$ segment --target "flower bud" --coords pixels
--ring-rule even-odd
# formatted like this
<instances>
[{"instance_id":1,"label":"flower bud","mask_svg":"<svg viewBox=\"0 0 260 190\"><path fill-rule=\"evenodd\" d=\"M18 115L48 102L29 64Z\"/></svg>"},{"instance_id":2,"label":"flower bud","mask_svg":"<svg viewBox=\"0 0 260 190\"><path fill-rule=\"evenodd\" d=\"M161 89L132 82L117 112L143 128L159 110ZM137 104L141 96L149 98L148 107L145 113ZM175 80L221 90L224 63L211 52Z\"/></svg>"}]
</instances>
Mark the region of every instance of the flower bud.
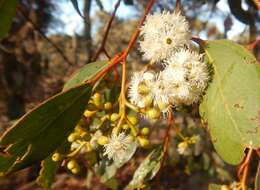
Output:
<instances>
[{"instance_id":1,"label":"flower bud","mask_svg":"<svg viewBox=\"0 0 260 190\"><path fill-rule=\"evenodd\" d=\"M99 93L95 93L92 97L94 105L98 107L102 106L101 105L101 94Z\"/></svg>"},{"instance_id":2,"label":"flower bud","mask_svg":"<svg viewBox=\"0 0 260 190\"><path fill-rule=\"evenodd\" d=\"M104 145L108 143L109 141L108 137L104 136L100 136L97 141L99 145Z\"/></svg>"},{"instance_id":3,"label":"flower bud","mask_svg":"<svg viewBox=\"0 0 260 190\"><path fill-rule=\"evenodd\" d=\"M149 146L150 144L149 140L143 137L138 137L138 139L140 146L145 148Z\"/></svg>"},{"instance_id":4,"label":"flower bud","mask_svg":"<svg viewBox=\"0 0 260 190\"><path fill-rule=\"evenodd\" d=\"M67 167L69 170L73 170L72 169L77 167L78 165L76 161L75 160L71 160L67 163Z\"/></svg>"},{"instance_id":5,"label":"flower bud","mask_svg":"<svg viewBox=\"0 0 260 190\"><path fill-rule=\"evenodd\" d=\"M58 153L54 153L52 156L52 160L55 162L57 162L61 160L62 158L62 156Z\"/></svg>"},{"instance_id":6,"label":"flower bud","mask_svg":"<svg viewBox=\"0 0 260 190\"><path fill-rule=\"evenodd\" d=\"M67 137L68 142L73 142L80 136L76 133L71 133L68 137L68 139Z\"/></svg>"},{"instance_id":7,"label":"flower bud","mask_svg":"<svg viewBox=\"0 0 260 190\"><path fill-rule=\"evenodd\" d=\"M106 102L104 105L104 109L107 110L111 110L112 108L113 107L111 102Z\"/></svg>"},{"instance_id":8,"label":"flower bud","mask_svg":"<svg viewBox=\"0 0 260 190\"><path fill-rule=\"evenodd\" d=\"M148 127L144 127L143 129L142 127L141 134L145 136L149 134L150 133L150 129Z\"/></svg>"},{"instance_id":9,"label":"flower bud","mask_svg":"<svg viewBox=\"0 0 260 190\"><path fill-rule=\"evenodd\" d=\"M96 112L97 111L93 111L87 110L84 112L84 116L87 117L92 117Z\"/></svg>"},{"instance_id":10,"label":"flower bud","mask_svg":"<svg viewBox=\"0 0 260 190\"><path fill-rule=\"evenodd\" d=\"M118 113L113 113L112 115L111 113L110 119L113 123L114 122L118 120L120 116L119 115Z\"/></svg>"},{"instance_id":11,"label":"flower bud","mask_svg":"<svg viewBox=\"0 0 260 190\"><path fill-rule=\"evenodd\" d=\"M159 118L160 116L160 111L159 110L155 108L152 108L148 110L146 114L149 119L154 120Z\"/></svg>"},{"instance_id":12,"label":"flower bud","mask_svg":"<svg viewBox=\"0 0 260 190\"><path fill-rule=\"evenodd\" d=\"M121 127L125 130L129 129L129 125L127 124L125 124Z\"/></svg>"},{"instance_id":13,"label":"flower bud","mask_svg":"<svg viewBox=\"0 0 260 190\"><path fill-rule=\"evenodd\" d=\"M80 172L80 170L79 166L76 167L71 169L71 172L74 174L76 174Z\"/></svg>"}]
</instances>

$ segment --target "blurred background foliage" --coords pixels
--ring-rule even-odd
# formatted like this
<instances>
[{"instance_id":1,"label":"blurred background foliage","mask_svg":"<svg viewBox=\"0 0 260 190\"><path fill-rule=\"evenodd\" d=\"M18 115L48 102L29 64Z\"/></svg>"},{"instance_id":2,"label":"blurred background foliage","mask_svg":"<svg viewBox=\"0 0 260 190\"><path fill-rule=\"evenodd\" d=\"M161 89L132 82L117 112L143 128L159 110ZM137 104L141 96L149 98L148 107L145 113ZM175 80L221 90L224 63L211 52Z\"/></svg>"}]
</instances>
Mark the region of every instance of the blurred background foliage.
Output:
<instances>
[{"instance_id":1,"label":"blurred background foliage","mask_svg":"<svg viewBox=\"0 0 260 190\"><path fill-rule=\"evenodd\" d=\"M20 0L12 26L7 37L0 41L0 133L7 129L16 119L40 102L60 91L64 83L77 69L93 60L94 55L102 40L107 23L111 16L111 9L116 2L115 0L79 0L78 3L84 19L81 18L79 26L69 22L70 15L66 15L64 8L74 12L72 17L79 17L70 0L57 1L51 0L40 1L34 0ZM188 136L199 134L202 140L194 149L191 156L185 157L176 154L176 146L179 138L174 138L170 149L171 159L162 174L162 184L167 189L206 189L209 181L224 183L235 181L235 168L225 165L214 152L208 135L198 116L198 108L184 108L176 117L176 126ZM193 35L206 39L214 39L229 38L245 46L259 37L260 20L259 13L259 1L252 0L182 0L183 10L189 21ZM108 54L112 56L124 49L137 25L138 20L149 0L123 0L120 6L124 8L117 15L113 23L107 40L106 47ZM87 176L83 174L75 178L67 174L61 169L53 189L106 189L90 171ZM0 178L0 184L1 190L17 189L21 190L40 189L33 181L38 173L39 166L37 165L31 168L4 178ZM120 183L120 187L127 183L138 163L145 156L144 152L138 152L136 159L121 169L116 177ZM136 45L129 58L128 71L139 69L146 63L141 57ZM174 10L175 0L159 0L154 6L152 11ZM163 128L158 128L159 123L154 126L151 140L155 142L160 140L165 132ZM253 51L259 61L259 45ZM74 27L75 32L68 32L70 27ZM101 55L98 59L107 59Z\"/></svg>"}]
</instances>

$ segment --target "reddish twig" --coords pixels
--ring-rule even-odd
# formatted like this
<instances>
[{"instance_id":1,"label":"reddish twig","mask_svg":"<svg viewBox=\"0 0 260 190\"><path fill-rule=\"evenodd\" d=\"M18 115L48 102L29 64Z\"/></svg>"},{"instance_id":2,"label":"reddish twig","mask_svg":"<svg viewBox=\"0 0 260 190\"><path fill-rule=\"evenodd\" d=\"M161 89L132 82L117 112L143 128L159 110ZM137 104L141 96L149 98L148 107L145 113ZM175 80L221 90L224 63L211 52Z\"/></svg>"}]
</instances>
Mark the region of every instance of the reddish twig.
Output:
<instances>
[{"instance_id":1,"label":"reddish twig","mask_svg":"<svg viewBox=\"0 0 260 190\"><path fill-rule=\"evenodd\" d=\"M164 139L163 153L162 166L162 168L164 164L168 154L168 150L170 137L170 131L174 123L174 120L172 112L170 115L169 113L168 124L168 125L166 133Z\"/></svg>"},{"instance_id":2,"label":"reddish twig","mask_svg":"<svg viewBox=\"0 0 260 190\"><path fill-rule=\"evenodd\" d=\"M159 184L161 173L168 155L168 150L170 138L170 132L174 123L174 120L173 113L170 113L168 119L167 125L167 129L164 137L163 152L163 157L161 163L160 169L157 175L156 180L158 183Z\"/></svg>"},{"instance_id":3,"label":"reddish twig","mask_svg":"<svg viewBox=\"0 0 260 190\"><path fill-rule=\"evenodd\" d=\"M95 82L101 78L104 75L112 68L123 61L125 61L130 51L134 45L140 33L140 28L143 24L147 15L150 11L152 7L155 2L155 0L150 0L149 4L148 4L144 13L139 23L138 27L132 36L129 43L127 47L123 52L118 54L112 58L109 62L109 66L108 66L93 79L87 82L91 83L94 82Z\"/></svg>"},{"instance_id":4,"label":"reddish twig","mask_svg":"<svg viewBox=\"0 0 260 190\"><path fill-rule=\"evenodd\" d=\"M103 39L100 46L95 55L93 61L96 61L101 53L103 52L109 59L111 58L107 52L105 48L105 46L109 32L111 28L113 20L114 20L117 10L121 2L121 0L118 0L115 5L113 12L107 25Z\"/></svg>"},{"instance_id":5,"label":"reddish twig","mask_svg":"<svg viewBox=\"0 0 260 190\"><path fill-rule=\"evenodd\" d=\"M260 38L258 39L257 39L251 43L247 45L247 49L249 50L253 50L256 46L259 42L260 44Z\"/></svg>"},{"instance_id":6,"label":"reddish twig","mask_svg":"<svg viewBox=\"0 0 260 190\"><path fill-rule=\"evenodd\" d=\"M237 174L237 175L240 180L240 184L243 190L245 189L246 185L247 178L249 169L249 164L252 157L253 151L253 150L251 147L248 151L246 156L243 162L239 168Z\"/></svg>"}]
</instances>

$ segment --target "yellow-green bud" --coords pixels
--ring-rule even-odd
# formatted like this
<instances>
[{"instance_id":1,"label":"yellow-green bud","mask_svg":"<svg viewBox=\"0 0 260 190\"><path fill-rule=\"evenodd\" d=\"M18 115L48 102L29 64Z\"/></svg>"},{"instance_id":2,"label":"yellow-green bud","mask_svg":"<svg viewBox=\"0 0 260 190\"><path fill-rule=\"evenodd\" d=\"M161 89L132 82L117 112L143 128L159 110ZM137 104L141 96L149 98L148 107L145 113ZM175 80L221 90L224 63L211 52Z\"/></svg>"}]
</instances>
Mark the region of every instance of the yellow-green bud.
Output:
<instances>
[{"instance_id":1,"label":"yellow-green bud","mask_svg":"<svg viewBox=\"0 0 260 190\"><path fill-rule=\"evenodd\" d=\"M138 137L138 140L141 147L148 147L150 144L149 140L143 137Z\"/></svg>"},{"instance_id":2,"label":"yellow-green bud","mask_svg":"<svg viewBox=\"0 0 260 190\"><path fill-rule=\"evenodd\" d=\"M58 153L54 153L52 156L52 160L55 162L57 162L61 160L62 158L62 156Z\"/></svg>"},{"instance_id":3,"label":"yellow-green bud","mask_svg":"<svg viewBox=\"0 0 260 190\"><path fill-rule=\"evenodd\" d=\"M150 133L150 129L146 127L144 127L143 129L142 127L141 134L145 136L149 134Z\"/></svg>"},{"instance_id":4,"label":"yellow-green bud","mask_svg":"<svg viewBox=\"0 0 260 190\"><path fill-rule=\"evenodd\" d=\"M75 160L71 160L67 163L67 167L69 170L73 170L72 169L77 167L78 165Z\"/></svg>"},{"instance_id":5,"label":"yellow-green bud","mask_svg":"<svg viewBox=\"0 0 260 190\"><path fill-rule=\"evenodd\" d=\"M150 88L149 88L144 84L139 84L138 87L138 93L143 94L148 94L150 92Z\"/></svg>"},{"instance_id":6,"label":"yellow-green bud","mask_svg":"<svg viewBox=\"0 0 260 190\"><path fill-rule=\"evenodd\" d=\"M92 98L95 102L96 99L96 101L100 101L101 99L101 94L97 92L92 96Z\"/></svg>"},{"instance_id":7,"label":"yellow-green bud","mask_svg":"<svg viewBox=\"0 0 260 190\"><path fill-rule=\"evenodd\" d=\"M72 133L68 136L67 140L70 142L73 142L80 136L76 133Z\"/></svg>"},{"instance_id":8,"label":"yellow-green bud","mask_svg":"<svg viewBox=\"0 0 260 190\"><path fill-rule=\"evenodd\" d=\"M125 130L129 129L129 125L127 124L125 124L121 127Z\"/></svg>"},{"instance_id":9,"label":"yellow-green bud","mask_svg":"<svg viewBox=\"0 0 260 190\"><path fill-rule=\"evenodd\" d=\"M104 109L107 110L111 110L112 108L112 103L110 102L106 102L104 105Z\"/></svg>"},{"instance_id":10,"label":"yellow-green bud","mask_svg":"<svg viewBox=\"0 0 260 190\"><path fill-rule=\"evenodd\" d=\"M136 116L132 115L128 115L127 118L130 122L131 124L135 126L136 125L138 124L138 120Z\"/></svg>"},{"instance_id":11,"label":"yellow-green bud","mask_svg":"<svg viewBox=\"0 0 260 190\"><path fill-rule=\"evenodd\" d=\"M99 107L101 106L101 94L100 93L96 93L92 96L93 102L97 107Z\"/></svg>"},{"instance_id":12,"label":"yellow-green bud","mask_svg":"<svg viewBox=\"0 0 260 190\"><path fill-rule=\"evenodd\" d=\"M120 116L118 115L120 114L114 113L112 115L111 113L110 119L113 123L114 122L118 120Z\"/></svg>"},{"instance_id":13,"label":"yellow-green bud","mask_svg":"<svg viewBox=\"0 0 260 190\"><path fill-rule=\"evenodd\" d=\"M96 112L97 111L93 111L87 110L84 112L84 116L87 117L92 117Z\"/></svg>"},{"instance_id":14,"label":"yellow-green bud","mask_svg":"<svg viewBox=\"0 0 260 190\"><path fill-rule=\"evenodd\" d=\"M80 170L79 165L78 167L72 168L71 171L73 174L76 174L80 172Z\"/></svg>"},{"instance_id":15,"label":"yellow-green bud","mask_svg":"<svg viewBox=\"0 0 260 190\"><path fill-rule=\"evenodd\" d=\"M148 110L146 114L148 118L154 120L154 119L158 119L160 116L160 111L158 109L152 108Z\"/></svg>"},{"instance_id":16,"label":"yellow-green bud","mask_svg":"<svg viewBox=\"0 0 260 190\"><path fill-rule=\"evenodd\" d=\"M99 145L104 145L108 143L109 141L108 137L104 136L100 136L97 141Z\"/></svg>"}]
</instances>

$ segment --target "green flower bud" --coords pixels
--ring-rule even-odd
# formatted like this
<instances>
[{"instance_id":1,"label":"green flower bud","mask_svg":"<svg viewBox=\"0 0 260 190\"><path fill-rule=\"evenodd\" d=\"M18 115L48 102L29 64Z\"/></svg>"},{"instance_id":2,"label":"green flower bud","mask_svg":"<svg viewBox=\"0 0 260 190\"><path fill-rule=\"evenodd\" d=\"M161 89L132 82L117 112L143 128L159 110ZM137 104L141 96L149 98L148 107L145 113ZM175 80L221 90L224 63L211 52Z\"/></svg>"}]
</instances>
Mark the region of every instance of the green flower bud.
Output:
<instances>
[{"instance_id":1,"label":"green flower bud","mask_svg":"<svg viewBox=\"0 0 260 190\"><path fill-rule=\"evenodd\" d=\"M150 133L150 129L148 127L144 127L143 129L142 127L141 134L145 136L149 134Z\"/></svg>"}]
</instances>

